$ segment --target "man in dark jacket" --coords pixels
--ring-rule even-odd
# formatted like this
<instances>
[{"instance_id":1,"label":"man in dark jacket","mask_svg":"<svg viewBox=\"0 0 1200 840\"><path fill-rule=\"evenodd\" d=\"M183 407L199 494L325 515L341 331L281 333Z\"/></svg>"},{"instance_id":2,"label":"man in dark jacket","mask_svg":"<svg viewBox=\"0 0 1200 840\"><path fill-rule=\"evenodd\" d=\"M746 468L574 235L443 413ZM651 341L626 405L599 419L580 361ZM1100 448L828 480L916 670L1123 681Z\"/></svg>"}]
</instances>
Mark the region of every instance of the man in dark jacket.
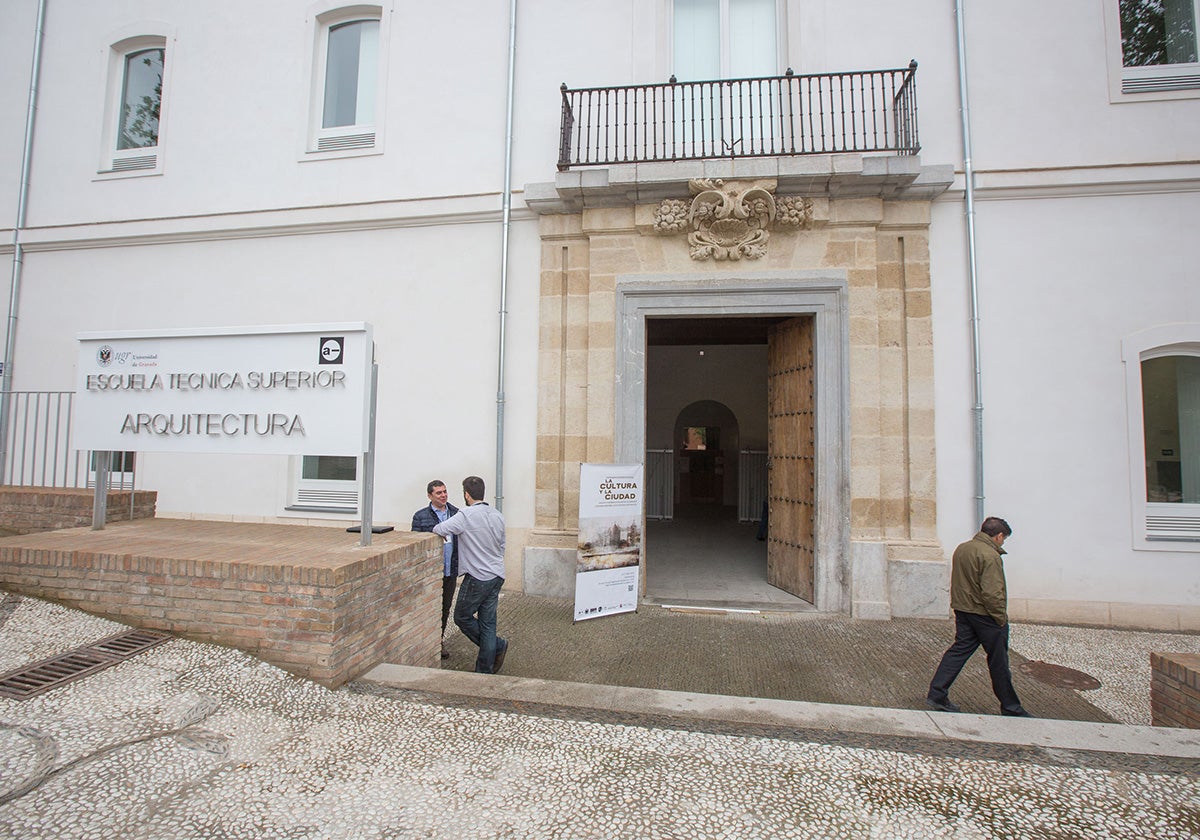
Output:
<instances>
[{"instance_id":1,"label":"man in dark jacket","mask_svg":"<svg viewBox=\"0 0 1200 840\"><path fill-rule=\"evenodd\" d=\"M445 483L439 480L433 480L427 484L427 493L430 504L416 511L412 516L411 530L415 532L432 532L435 526L458 512L458 508L448 502L448 493ZM443 591L441 624L442 634L441 658L445 660L449 656L444 639L450 609L453 602L458 574L458 542L456 537L446 537L443 549Z\"/></svg>"},{"instance_id":2,"label":"man in dark jacket","mask_svg":"<svg viewBox=\"0 0 1200 840\"><path fill-rule=\"evenodd\" d=\"M926 702L931 709L948 712L958 712L962 709L949 699L948 690L962 668L978 647L984 647L994 693L1000 701L1002 715L1032 717L1022 706L1013 686L1008 656L1009 628L1008 624L1006 585L1002 556L1006 553L1002 547L1012 530L1006 521L997 517L988 517L972 540L958 546L953 554L950 599L956 622L955 642L945 652L928 690Z\"/></svg>"}]
</instances>

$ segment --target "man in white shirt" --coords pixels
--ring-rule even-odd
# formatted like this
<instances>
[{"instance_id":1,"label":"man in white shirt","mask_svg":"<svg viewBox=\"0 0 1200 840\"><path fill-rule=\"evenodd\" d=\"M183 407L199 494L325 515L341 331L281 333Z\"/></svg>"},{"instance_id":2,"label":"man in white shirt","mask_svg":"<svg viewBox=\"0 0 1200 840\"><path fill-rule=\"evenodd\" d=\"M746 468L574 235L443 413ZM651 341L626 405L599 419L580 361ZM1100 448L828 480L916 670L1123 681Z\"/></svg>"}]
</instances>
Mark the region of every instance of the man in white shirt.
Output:
<instances>
[{"instance_id":1,"label":"man in white shirt","mask_svg":"<svg viewBox=\"0 0 1200 840\"><path fill-rule=\"evenodd\" d=\"M502 514L483 501L485 486L482 478L470 476L463 480L463 489L466 506L449 518L433 527L433 532L441 536L455 536L458 547L459 571L463 576L454 610L454 622L470 640L479 647L475 671L482 673L499 673L509 646L507 640L496 635L498 597L504 582L505 523Z\"/></svg>"}]
</instances>

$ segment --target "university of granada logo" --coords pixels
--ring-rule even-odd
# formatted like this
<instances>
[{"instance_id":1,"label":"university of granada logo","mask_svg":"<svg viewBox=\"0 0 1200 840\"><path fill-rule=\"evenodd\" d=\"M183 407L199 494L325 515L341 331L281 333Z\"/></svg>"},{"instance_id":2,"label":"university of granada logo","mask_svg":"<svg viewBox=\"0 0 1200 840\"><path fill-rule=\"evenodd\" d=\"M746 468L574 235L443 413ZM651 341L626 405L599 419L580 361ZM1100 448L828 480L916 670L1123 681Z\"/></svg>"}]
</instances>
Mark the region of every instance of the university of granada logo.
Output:
<instances>
[{"instance_id":1,"label":"university of granada logo","mask_svg":"<svg viewBox=\"0 0 1200 840\"><path fill-rule=\"evenodd\" d=\"M108 367L113 361L113 350L111 346L107 345L102 345L97 352L97 361L101 367Z\"/></svg>"}]
</instances>

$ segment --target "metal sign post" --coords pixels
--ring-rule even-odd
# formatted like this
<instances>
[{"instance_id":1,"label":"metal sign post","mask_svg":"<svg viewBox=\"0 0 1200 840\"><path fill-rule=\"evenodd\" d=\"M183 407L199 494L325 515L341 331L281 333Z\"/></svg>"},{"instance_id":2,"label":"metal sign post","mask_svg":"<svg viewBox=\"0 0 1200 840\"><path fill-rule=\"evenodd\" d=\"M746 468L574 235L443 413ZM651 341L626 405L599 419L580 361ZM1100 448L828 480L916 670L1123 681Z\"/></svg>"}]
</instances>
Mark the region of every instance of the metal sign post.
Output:
<instances>
[{"instance_id":1,"label":"metal sign post","mask_svg":"<svg viewBox=\"0 0 1200 840\"><path fill-rule=\"evenodd\" d=\"M361 506L362 516L360 546L371 546L372 526L375 446L378 375L378 364L372 361L368 415L368 447L363 456L362 502Z\"/></svg>"},{"instance_id":2,"label":"metal sign post","mask_svg":"<svg viewBox=\"0 0 1200 840\"><path fill-rule=\"evenodd\" d=\"M109 475L111 452L107 451L96 451L92 453L95 460L95 491L93 507L93 517L92 530L103 530L106 522Z\"/></svg>"}]
</instances>

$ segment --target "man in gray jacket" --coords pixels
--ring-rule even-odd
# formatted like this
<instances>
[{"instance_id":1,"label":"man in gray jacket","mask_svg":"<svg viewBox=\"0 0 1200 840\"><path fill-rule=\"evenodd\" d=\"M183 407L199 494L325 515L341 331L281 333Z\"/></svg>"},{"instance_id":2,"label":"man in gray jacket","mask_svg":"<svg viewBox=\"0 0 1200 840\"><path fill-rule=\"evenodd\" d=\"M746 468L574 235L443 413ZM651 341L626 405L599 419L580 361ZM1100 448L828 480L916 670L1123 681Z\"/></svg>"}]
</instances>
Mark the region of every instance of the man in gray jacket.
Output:
<instances>
[{"instance_id":1,"label":"man in gray jacket","mask_svg":"<svg viewBox=\"0 0 1200 840\"><path fill-rule=\"evenodd\" d=\"M453 516L433 527L433 532L441 536L457 536L459 571L463 576L454 610L454 621L466 636L479 647L475 671L482 673L499 673L508 649L508 641L496 635L498 596L504 582L505 524L503 516L484 501L485 485L482 478L470 476L463 480L463 489L466 506Z\"/></svg>"},{"instance_id":2,"label":"man in gray jacket","mask_svg":"<svg viewBox=\"0 0 1200 840\"><path fill-rule=\"evenodd\" d=\"M986 653L993 691L1001 703L1001 714L1011 716L1032 717L1022 706L1013 686L1008 656L1009 628L1008 624L1006 585L1002 556L1006 553L1002 547L1012 530L1006 521L997 517L988 517L972 540L957 546L952 558L951 605L955 615L956 631L955 641L945 652L928 690L926 704L933 710L958 713L962 709L949 699L948 691L962 668L978 647L982 646Z\"/></svg>"}]
</instances>

